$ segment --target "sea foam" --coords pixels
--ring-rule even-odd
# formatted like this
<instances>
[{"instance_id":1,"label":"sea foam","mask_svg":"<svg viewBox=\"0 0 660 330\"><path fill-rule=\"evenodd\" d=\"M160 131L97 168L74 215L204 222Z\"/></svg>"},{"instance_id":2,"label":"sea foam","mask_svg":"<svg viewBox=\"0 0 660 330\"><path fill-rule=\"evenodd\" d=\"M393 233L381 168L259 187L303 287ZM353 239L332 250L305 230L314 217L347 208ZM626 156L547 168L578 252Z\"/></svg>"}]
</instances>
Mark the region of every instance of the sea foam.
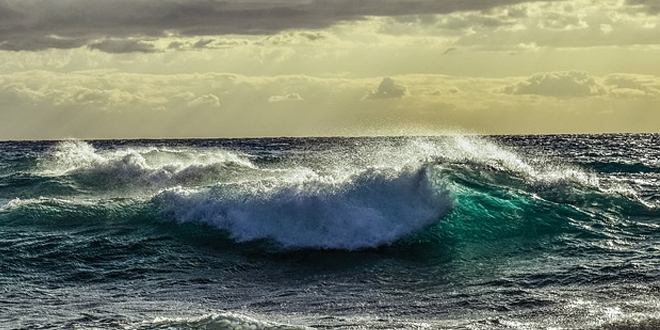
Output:
<instances>
[{"instance_id":1,"label":"sea foam","mask_svg":"<svg viewBox=\"0 0 660 330\"><path fill-rule=\"evenodd\" d=\"M247 156L237 152L214 148L209 148L204 150L189 148L185 149L149 148L126 147L113 150L97 150L89 143L77 140L68 140L59 143L53 147L50 153L40 161L41 175L52 176L71 176L77 181L89 185L96 185L97 189L105 189L124 185L130 185L140 188L159 188L176 185L196 184L215 179L233 172L255 168Z\"/></svg>"},{"instance_id":2,"label":"sea foam","mask_svg":"<svg viewBox=\"0 0 660 330\"><path fill-rule=\"evenodd\" d=\"M174 189L165 191L154 199L162 211L180 222L201 221L226 231L236 241L270 240L286 248L358 249L389 244L436 222L450 210L450 199L446 194L434 187L425 168L405 168L401 170L369 168L343 179L323 175L298 181L274 178L241 183L219 184L210 189L198 190Z\"/></svg>"},{"instance_id":3,"label":"sea foam","mask_svg":"<svg viewBox=\"0 0 660 330\"><path fill-rule=\"evenodd\" d=\"M142 322L137 329L171 329L175 328L196 329L224 329L247 330L299 330L310 329L304 326L295 326L282 324L278 324L261 320L243 315L232 313L215 313L197 317L181 318L158 317L150 322Z\"/></svg>"}]
</instances>

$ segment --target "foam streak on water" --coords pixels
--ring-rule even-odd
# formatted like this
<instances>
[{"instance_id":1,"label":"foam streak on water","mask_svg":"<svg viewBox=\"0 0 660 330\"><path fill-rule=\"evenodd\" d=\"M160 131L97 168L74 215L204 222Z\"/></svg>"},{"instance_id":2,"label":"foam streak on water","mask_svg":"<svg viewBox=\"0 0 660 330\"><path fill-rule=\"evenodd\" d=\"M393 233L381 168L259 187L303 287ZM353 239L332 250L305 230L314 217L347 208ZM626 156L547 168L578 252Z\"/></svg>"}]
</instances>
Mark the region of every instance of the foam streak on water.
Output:
<instances>
[{"instance_id":1,"label":"foam streak on water","mask_svg":"<svg viewBox=\"0 0 660 330\"><path fill-rule=\"evenodd\" d=\"M107 329L293 329L305 328L388 329L655 329L660 319L660 136L651 135L472 137L458 136L433 137L106 141L0 142L0 328Z\"/></svg>"}]
</instances>

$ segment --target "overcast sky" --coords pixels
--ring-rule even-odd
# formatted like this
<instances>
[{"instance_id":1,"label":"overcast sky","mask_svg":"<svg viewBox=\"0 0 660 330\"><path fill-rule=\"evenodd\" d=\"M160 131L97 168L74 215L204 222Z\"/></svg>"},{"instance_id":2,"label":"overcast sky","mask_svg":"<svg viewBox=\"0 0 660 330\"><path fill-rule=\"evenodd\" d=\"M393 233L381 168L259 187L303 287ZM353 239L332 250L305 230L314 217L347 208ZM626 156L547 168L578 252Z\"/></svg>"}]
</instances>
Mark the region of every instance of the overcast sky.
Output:
<instances>
[{"instance_id":1,"label":"overcast sky","mask_svg":"<svg viewBox=\"0 0 660 330\"><path fill-rule=\"evenodd\" d=\"M0 139L208 137L429 134L457 131L488 134L552 133L660 132L660 0L602 0L544 1L494 0L19 0L0 0Z\"/></svg>"}]
</instances>

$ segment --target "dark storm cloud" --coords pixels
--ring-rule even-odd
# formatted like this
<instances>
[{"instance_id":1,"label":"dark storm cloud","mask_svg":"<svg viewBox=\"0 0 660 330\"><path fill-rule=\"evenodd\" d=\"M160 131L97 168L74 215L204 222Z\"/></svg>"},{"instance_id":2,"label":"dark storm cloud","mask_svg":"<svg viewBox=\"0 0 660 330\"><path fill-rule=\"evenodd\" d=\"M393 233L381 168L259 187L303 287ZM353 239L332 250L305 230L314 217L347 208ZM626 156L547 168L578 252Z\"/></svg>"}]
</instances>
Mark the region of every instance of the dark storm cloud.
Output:
<instances>
[{"instance_id":1,"label":"dark storm cloud","mask_svg":"<svg viewBox=\"0 0 660 330\"><path fill-rule=\"evenodd\" d=\"M36 35L29 38L24 38L10 39L0 43L0 50L17 51L25 50L28 51L37 51L51 48L60 49L78 48L86 44L88 40L84 38L63 38L55 36L48 36Z\"/></svg>"},{"instance_id":2,"label":"dark storm cloud","mask_svg":"<svg viewBox=\"0 0 660 330\"><path fill-rule=\"evenodd\" d=\"M366 16L395 16L425 14L438 14L469 10L478 10L527 1L523 0L341 0L224 0L73 0L63 1L41 0L0 0L0 48L7 50L38 50L46 48L73 48L100 42L97 40L164 36L172 34L187 36L202 36L232 34L271 34L287 29L313 29L326 27L342 21L359 20Z\"/></svg>"}]
</instances>

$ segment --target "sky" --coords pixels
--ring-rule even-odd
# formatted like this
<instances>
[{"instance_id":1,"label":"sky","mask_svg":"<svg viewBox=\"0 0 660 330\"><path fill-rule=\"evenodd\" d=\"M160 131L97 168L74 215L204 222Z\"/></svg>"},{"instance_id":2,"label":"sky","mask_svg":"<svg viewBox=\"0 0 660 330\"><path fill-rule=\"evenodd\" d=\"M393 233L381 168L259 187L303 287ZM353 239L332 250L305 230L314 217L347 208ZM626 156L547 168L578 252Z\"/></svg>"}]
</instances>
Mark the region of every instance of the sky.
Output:
<instances>
[{"instance_id":1,"label":"sky","mask_svg":"<svg viewBox=\"0 0 660 330\"><path fill-rule=\"evenodd\" d=\"M580 0L558 1L479 0L0 0L0 139L239 137L438 134L449 132L484 134L511 134L660 132L660 0Z\"/></svg>"}]
</instances>

